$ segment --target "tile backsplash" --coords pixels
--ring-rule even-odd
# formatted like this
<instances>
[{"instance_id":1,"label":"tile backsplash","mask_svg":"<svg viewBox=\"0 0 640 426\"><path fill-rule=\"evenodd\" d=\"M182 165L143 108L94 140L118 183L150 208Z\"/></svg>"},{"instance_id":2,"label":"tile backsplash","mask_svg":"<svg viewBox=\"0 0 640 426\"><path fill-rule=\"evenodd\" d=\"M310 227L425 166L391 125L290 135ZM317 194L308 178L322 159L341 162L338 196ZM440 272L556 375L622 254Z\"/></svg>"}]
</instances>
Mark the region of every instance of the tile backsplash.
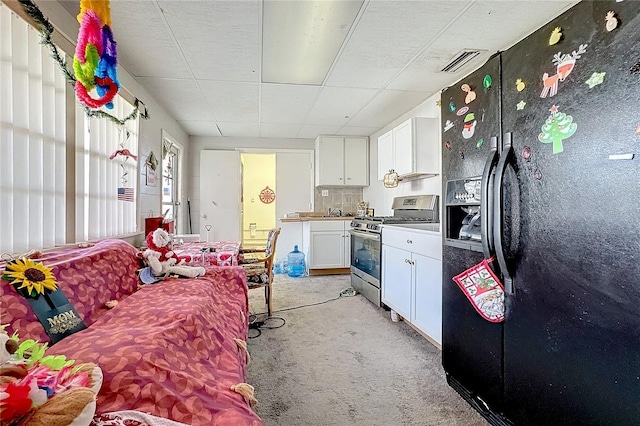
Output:
<instances>
[{"instance_id":1,"label":"tile backsplash","mask_svg":"<svg viewBox=\"0 0 640 426\"><path fill-rule=\"evenodd\" d=\"M315 188L314 195L315 212L328 212L328 208L337 208L342 210L343 214L352 213L355 215L357 211L358 203L363 200L363 188L328 188ZM322 191L328 191L328 196L322 196Z\"/></svg>"}]
</instances>

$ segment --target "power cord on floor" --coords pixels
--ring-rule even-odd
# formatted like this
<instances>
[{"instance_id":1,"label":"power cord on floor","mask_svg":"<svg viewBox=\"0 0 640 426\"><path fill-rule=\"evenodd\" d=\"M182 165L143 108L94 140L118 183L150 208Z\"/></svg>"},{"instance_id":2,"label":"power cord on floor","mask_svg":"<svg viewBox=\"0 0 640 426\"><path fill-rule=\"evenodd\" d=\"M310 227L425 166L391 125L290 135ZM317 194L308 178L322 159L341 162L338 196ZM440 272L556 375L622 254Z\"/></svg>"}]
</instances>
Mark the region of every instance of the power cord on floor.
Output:
<instances>
[{"instance_id":1,"label":"power cord on floor","mask_svg":"<svg viewBox=\"0 0 640 426\"><path fill-rule=\"evenodd\" d=\"M268 312L261 312L263 313L254 314L250 313L249 318L249 328L250 332L248 338L258 338L262 333L262 329L275 329L283 327L286 323L285 319L281 317L266 317L264 320L258 321L258 315L264 315ZM286 308L274 311L274 312L284 312L307 307L320 305L346 297L354 297L358 292L351 287L348 287L339 293L337 297L320 302L296 306L294 307ZM272 320L281 320L282 324L274 326L268 324L267 322ZM252 334L251 330L256 330Z\"/></svg>"}]
</instances>

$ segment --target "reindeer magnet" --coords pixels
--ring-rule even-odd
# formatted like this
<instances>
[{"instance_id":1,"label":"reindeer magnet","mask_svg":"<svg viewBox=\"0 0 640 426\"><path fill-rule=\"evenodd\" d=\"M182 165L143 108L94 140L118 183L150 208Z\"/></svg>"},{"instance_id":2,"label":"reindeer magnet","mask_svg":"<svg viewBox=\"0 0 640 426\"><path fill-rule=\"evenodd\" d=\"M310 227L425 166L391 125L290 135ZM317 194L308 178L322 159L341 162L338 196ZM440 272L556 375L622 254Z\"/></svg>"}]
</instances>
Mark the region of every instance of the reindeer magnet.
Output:
<instances>
[{"instance_id":1,"label":"reindeer magnet","mask_svg":"<svg viewBox=\"0 0 640 426\"><path fill-rule=\"evenodd\" d=\"M543 98L555 96L557 93L558 87L558 83L564 81L570 74L575 66L576 60L580 58L582 54L586 53L587 44L580 44L578 51L574 50L571 54L562 54L562 51L555 54L552 62L556 67L556 74L549 76L549 73L544 73L542 78L544 87L540 97Z\"/></svg>"}]
</instances>

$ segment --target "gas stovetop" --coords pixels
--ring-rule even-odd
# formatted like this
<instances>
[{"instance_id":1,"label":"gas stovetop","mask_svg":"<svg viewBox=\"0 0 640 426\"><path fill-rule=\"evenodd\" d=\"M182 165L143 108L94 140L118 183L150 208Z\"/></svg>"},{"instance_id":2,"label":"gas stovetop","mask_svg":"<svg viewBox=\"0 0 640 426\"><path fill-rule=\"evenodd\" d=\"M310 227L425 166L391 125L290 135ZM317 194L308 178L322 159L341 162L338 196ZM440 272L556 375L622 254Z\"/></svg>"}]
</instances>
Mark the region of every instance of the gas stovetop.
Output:
<instances>
[{"instance_id":1,"label":"gas stovetop","mask_svg":"<svg viewBox=\"0 0 640 426\"><path fill-rule=\"evenodd\" d=\"M358 230L364 230L374 232L381 232L380 225L385 224L394 224L417 223L434 223L434 221L428 219L416 217L381 216L374 216L372 217L366 216L364 217L355 217L351 223L351 228Z\"/></svg>"}]
</instances>

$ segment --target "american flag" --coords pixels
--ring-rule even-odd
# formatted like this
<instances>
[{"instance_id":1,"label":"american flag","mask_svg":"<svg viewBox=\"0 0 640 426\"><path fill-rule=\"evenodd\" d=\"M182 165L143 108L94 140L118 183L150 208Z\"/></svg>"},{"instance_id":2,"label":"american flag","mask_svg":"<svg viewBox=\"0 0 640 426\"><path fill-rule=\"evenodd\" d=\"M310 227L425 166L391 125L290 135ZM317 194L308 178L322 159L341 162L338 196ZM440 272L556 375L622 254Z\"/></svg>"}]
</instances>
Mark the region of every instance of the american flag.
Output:
<instances>
[{"instance_id":1,"label":"american flag","mask_svg":"<svg viewBox=\"0 0 640 426\"><path fill-rule=\"evenodd\" d=\"M118 194L117 199L123 201L128 201L133 202L134 200L134 189L132 188L126 187L128 188L120 187L122 188L118 188Z\"/></svg>"}]
</instances>

